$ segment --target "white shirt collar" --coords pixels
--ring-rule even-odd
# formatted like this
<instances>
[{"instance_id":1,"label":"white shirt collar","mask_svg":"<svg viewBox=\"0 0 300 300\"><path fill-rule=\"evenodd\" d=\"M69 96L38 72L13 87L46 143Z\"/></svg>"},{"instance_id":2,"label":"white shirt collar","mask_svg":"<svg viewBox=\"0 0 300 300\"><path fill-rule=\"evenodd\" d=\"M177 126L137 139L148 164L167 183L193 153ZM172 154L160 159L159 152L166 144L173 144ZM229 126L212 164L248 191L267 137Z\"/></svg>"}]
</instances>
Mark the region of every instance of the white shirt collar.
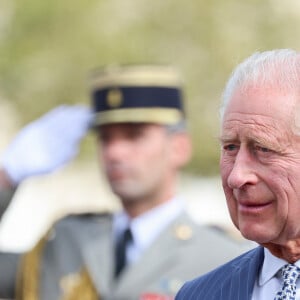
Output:
<instances>
[{"instance_id":1,"label":"white shirt collar","mask_svg":"<svg viewBox=\"0 0 300 300\"><path fill-rule=\"evenodd\" d=\"M135 243L140 246L142 250L148 247L162 231L164 229L182 212L183 208L183 202L178 198L174 198L159 206L132 220L131 225L132 230L134 238Z\"/></svg>"},{"instance_id":2,"label":"white shirt collar","mask_svg":"<svg viewBox=\"0 0 300 300\"><path fill-rule=\"evenodd\" d=\"M272 279L273 276L279 276L278 272L284 265L288 263L288 262L273 255L268 249L264 248L264 260L261 271L259 275L259 279L258 283L260 287L261 286L268 282L268 281ZM299 260L294 264L300 267L300 260Z\"/></svg>"},{"instance_id":3,"label":"white shirt collar","mask_svg":"<svg viewBox=\"0 0 300 300\"><path fill-rule=\"evenodd\" d=\"M132 232L133 240L133 244L128 251L129 251L128 256L129 261L136 261L140 256L145 249L147 249L158 236L184 209L184 202L178 197L174 197L168 201L135 218L131 219L124 211L115 214L113 222L115 238L129 226Z\"/></svg>"}]
</instances>

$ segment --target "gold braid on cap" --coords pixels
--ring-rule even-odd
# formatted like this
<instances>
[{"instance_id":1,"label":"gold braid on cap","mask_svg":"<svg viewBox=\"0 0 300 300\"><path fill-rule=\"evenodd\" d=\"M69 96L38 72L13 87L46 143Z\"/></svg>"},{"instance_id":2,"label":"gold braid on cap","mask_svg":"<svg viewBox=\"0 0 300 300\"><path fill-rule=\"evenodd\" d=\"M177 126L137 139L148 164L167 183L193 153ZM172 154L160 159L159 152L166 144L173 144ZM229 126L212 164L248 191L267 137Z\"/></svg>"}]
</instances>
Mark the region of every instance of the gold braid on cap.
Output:
<instances>
[{"instance_id":1,"label":"gold braid on cap","mask_svg":"<svg viewBox=\"0 0 300 300\"><path fill-rule=\"evenodd\" d=\"M48 234L39 241L39 242L32 250L27 253L23 255L18 273L17 281L16 286L16 300L39 300L40 272L40 264L44 246L48 239ZM99 300L100 298L85 267L83 267L80 272L76 273L76 279L78 280L72 282L72 284L66 285L64 280L60 280L60 284L63 291L63 293L60 300ZM57 280L54 277L53 280ZM74 273L72 276L74 277Z\"/></svg>"}]
</instances>

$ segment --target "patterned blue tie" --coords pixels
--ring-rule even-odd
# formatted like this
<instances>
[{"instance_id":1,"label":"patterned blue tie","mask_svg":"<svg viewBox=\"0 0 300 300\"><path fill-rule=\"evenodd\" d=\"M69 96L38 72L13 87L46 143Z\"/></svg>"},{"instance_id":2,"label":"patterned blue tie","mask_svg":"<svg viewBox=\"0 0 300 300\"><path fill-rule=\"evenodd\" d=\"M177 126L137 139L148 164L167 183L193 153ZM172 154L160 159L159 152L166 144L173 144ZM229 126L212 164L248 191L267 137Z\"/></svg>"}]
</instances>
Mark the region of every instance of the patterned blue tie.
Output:
<instances>
[{"instance_id":1,"label":"patterned blue tie","mask_svg":"<svg viewBox=\"0 0 300 300\"><path fill-rule=\"evenodd\" d=\"M290 264L286 264L281 270L281 274L284 282L281 290L277 292L276 296L275 296L274 300L295 300L296 292L296 281L300 275L300 267L299 269L296 265Z\"/></svg>"}]
</instances>

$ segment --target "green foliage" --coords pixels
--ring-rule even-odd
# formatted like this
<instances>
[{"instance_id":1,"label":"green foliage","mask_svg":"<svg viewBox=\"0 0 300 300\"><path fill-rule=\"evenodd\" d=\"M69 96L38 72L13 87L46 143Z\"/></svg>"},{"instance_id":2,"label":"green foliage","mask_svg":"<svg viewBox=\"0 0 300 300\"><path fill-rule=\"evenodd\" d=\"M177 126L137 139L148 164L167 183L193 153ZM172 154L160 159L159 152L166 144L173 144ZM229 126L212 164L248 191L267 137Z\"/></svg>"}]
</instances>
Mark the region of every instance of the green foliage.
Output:
<instances>
[{"instance_id":1,"label":"green foliage","mask_svg":"<svg viewBox=\"0 0 300 300\"><path fill-rule=\"evenodd\" d=\"M245 57L257 50L288 47L298 49L299 14L298 2L287 0L283 6L280 0L261 1L255 0L238 1L234 0L221 1L217 0L188 1L174 0L155 1L139 0L76 0L54 0L50 1L32 0L1 0L0 8L0 99L14 104L22 119L20 123L25 123L51 108L62 103L89 103L88 75L91 69L106 64L120 63L157 62L173 64L181 70L186 81L185 85L187 104L187 113L190 121L194 147L194 158L188 169L196 173L209 174L217 173L219 150L217 139L218 133L218 107L223 87L233 67ZM84 147L86 155L92 153L93 143L88 142Z\"/></svg>"}]
</instances>

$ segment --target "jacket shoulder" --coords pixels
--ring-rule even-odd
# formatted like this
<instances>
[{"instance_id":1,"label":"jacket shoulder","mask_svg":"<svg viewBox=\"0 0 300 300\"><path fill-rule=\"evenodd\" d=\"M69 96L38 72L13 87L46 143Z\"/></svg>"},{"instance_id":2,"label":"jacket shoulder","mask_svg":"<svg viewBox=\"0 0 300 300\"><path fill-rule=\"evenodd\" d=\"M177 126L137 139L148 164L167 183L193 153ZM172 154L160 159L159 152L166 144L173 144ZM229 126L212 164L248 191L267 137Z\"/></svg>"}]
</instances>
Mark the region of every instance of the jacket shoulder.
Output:
<instances>
[{"instance_id":1,"label":"jacket shoulder","mask_svg":"<svg viewBox=\"0 0 300 300\"><path fill-rule=\"evenodd\" d=\"M254 248L256 244L238 236L233 234L230 230L221 226L217 225L202 224L196 222L189 216L184 216L183 221L191 228L193 237L191 240L191 242L200 255L207 255L207 249L210 249L210 256L221 257L226 258L226 261L228 261L244 252Z\"/></svg>"},{"instance_id":2,"label":"jacket shoulder","mask_svg":"<svg viewBox=\"0 0 300 300\"><path fill-rule=\"evenodd\" d=\"M89 226L90 224L111 222L112 218L112 214L108 212L102 212L100 213L89 213L71 214L67 215L60 219L55 222L52 227L56 229L61 228L61 229L76 226Z\"/></svg>"},{"instance_id":3,"label":"jacket shoulder","mask_svg":"<svg viewBox=\"0 0 300 300\"><path fill-rule=\"evenodd\" d=\"M58 220L50 227L45 236L48 245L50 241L53 246L57 247L61 245L66 245L81 244L87 239L94 236L98 233L108 232L112 225L112 214L104 212L106 213L95 213L73 214L68 215Z\"/></svg>"},{"instance_id":4,"label":"jacket shoulder","mask_svg":"<svg viewBox=\"0 0 300 300\"><path fill-rule=\"evenodd\" d=\"M244 274L243 278L249 277L249 271L251 268L252 277L256 277L257 270L260 266L262 262L263 258L263 248L259 246L244 253L228 262L205 274L185 283L178 293L175 299L178 300L184 299L185 300L194 299L192 300L200 299L198 300L208 299L208 295L215 295L209 300L216 299L226 299L221 297L224 290L231 290L232 280L237 276ZM250 285L245 282L248 286Z\"/></svg>"}]
</instances>

